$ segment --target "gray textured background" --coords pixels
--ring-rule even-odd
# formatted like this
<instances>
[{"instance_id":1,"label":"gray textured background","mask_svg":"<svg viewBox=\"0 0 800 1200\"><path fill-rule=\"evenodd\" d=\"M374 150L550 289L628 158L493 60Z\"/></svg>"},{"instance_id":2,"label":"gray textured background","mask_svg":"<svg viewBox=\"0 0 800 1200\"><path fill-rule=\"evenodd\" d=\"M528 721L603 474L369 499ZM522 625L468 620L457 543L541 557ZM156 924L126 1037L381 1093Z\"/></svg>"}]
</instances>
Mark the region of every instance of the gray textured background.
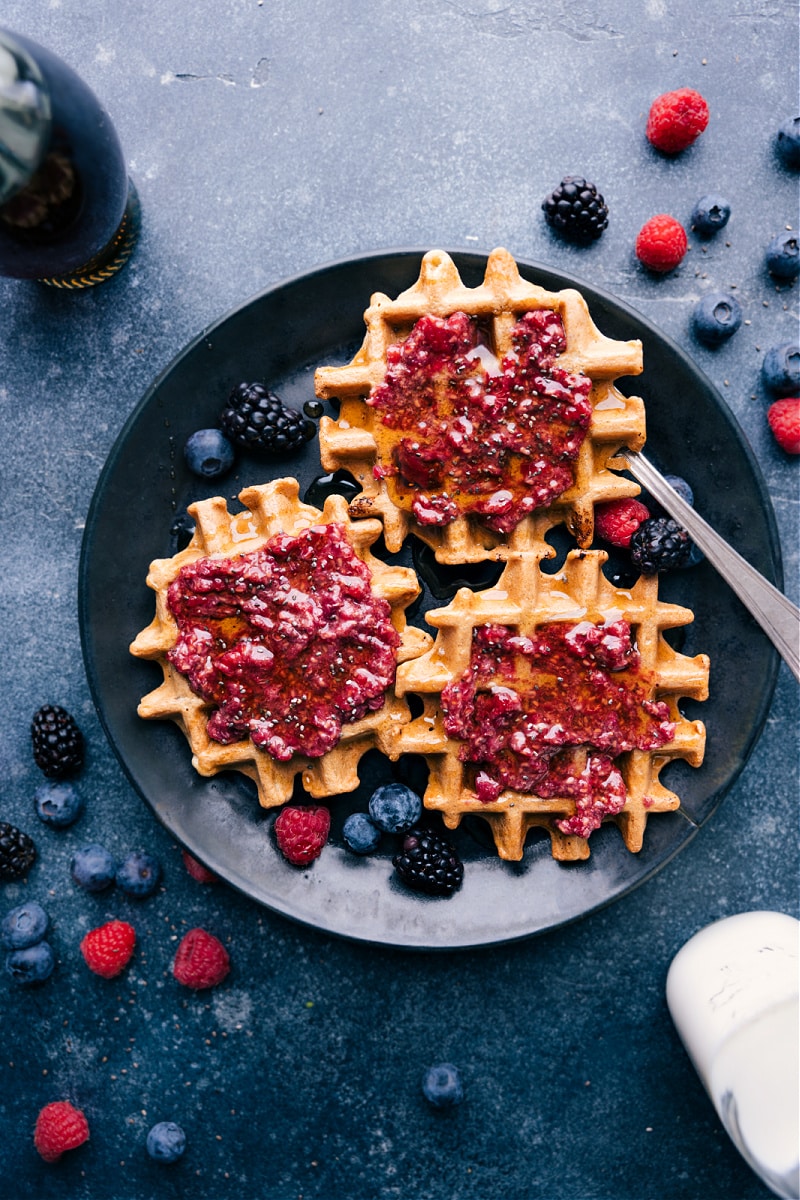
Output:
<instances>
[{"instance_id":1,"label":"gray textured background","mask_svg":"<svg viewBox=\"0 0 800 1200\"><path fill-rule=\"evenodd\" d=\"M315 0L145 0L130 6L95 0L5 0L2 22L59 52L100 95L118 127L145 212L137 257L121 277L90 293L62 296L25 283L0 280L0 399L2 403L2 514L0 815L34 834L41 856L27 884L2 886L0 908L37 897L52 913L58 970L43 990L22 992L0 979L0 1194L5 1198L194 1196L204 1200L539 1198L545 1200L766 1197L767 1192L734 1152L677 1041L664 1004L664 976L672 955L691 934L714 918L751 908L797 909L797 687L784 666L759 747L717 814L679 858L634 894L570 928L518 945L468 955L414 956L356 946L293 925L226 889L203 890L184 875L178 849L130 787L102 735L84 679L75 588L83 524L99 472L123 422L151 381L201 328L268 285L338 256L400 245L450 245L486 251L497 245L594 282L640 311L691 353L737 416L766 476L782 539L787 592L798 600L798 462L777 449L767 428L759 368L766 347L797 337L797 288L777 288L763 268L763 250L774 233L797 222L797 179L774 155L774 133L797 105L797 8L784 0L648 0L640 5L476 0L326 5ZM161 855L166 887L143 907L113 901L117 915L134 914L143 949L120 983L87 978L76 944L111 902L77 894L67 875L71 851L94 838L120 854L141 844ZM88 807L79 825L60 833L38 824L30 799L40 776L29 756L28 727L33 709L51 699L73 710L89 738L89 758L81 780ZM637 266L632 247L638 227L654 212L667 211L687 223L693 201L709 190L725 194L734 211L724 235L692 248L678 272L656 280ZM609 229L597 245L574 250L551 235L541 219L540 199L568 172L595 179L612 210ZM676 86L696 86L711 105L710 128L694 147L673 161L650 150L642 131L653 96ZM180 929L200 923L230 938L235 971L219 992L186 997L166 974ZM89 1114L93 1140L56 1168L41 1163L29 1136L39 1107L60 1096L73 1097ZM719 351L704 350L689 336L690 309L703 292L735 287L749 323ZM449 1116L430 1112L418 1090L422 1067L445 1058L461 1065L468 1099ZM179 1167L159 1171L144 1155L144 1134L163 1117L183 1124L190 1145Z\"/></svg>"}]
</instances>

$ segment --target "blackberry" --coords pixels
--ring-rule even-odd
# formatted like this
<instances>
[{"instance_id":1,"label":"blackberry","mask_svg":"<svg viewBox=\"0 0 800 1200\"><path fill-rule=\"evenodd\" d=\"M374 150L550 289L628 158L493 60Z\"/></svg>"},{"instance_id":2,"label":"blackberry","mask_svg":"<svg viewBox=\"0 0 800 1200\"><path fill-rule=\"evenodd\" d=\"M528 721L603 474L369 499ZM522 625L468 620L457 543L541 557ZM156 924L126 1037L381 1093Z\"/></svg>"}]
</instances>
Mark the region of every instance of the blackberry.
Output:
<instances>
[{"instance_id":1,"label":"blackberry","mask_svg":"<svg viewBox=\"0 0 800 1200\"><path fill-rule=\"evenodd\" d=\"M8 823L0 822L0 879L7 880L20 878L26 875L35 860L37 852L33 840L26 834Z\"/></svg>"},{"instance_id":2,"label":"blackberry","mask_svg":"<svg viewBox=\"0 0 800 1200\"><path fill-rule=\"evenodd\" d=\"M671 518L665 517L649 518L641 524L631 537L630 546L631 559L636 567L644 574L653 574L686 565L691 553L692 545L688 532Z\"/></svg>"},{"instance_id":3,"label":"blackberry","mask_svg":"<svg viewBox=\"0 0 800 1200\"><path fill-rule=\"evenodd\" d=\"M602 195L598 193L596 186L581 177L567 176L562 180L560 185L549 194L542 203L546 224L566 237L582 242L592 241L600 237L608 225L608 210Z\"/></svg>"},{"instance_id":4,"label":"blackberry","mask_svg":"<svg viewBox=\"0 0 800 1200\"><path fill-rule=\"evenodd\" d=\"M234 387L220 416L220 425L224 434L234 443L246 449L273 454L282 454L296 450L314 435L315 427L296 411L288 407L276 396L259 383L241 383Z\"/></svg>"},{"instance_id":5,"label":"blackberry","mask_svg":"<svg viewBox=\"0 0 800 1200\"><path fill-rule=\"evenodd\" d=\"M426 830L413 829L404 836L400 852L391 860L402 882L413 889L435 895L450 895L461 885L464 869L451 844L446 840Z\"/></svg>"},{"instance_id":6,"label":"blackberry","mask_svg":"<svg viewBox=\"0 0 800 1200\"><path fill-rule=\"evenodd\" d=\"M84 748L83 736L73 717L59 705L44 705L33 716L31 728L33 755L38 766L48 778L60 779L77 772L83 764Z\"/></svg>"}]
</instances>

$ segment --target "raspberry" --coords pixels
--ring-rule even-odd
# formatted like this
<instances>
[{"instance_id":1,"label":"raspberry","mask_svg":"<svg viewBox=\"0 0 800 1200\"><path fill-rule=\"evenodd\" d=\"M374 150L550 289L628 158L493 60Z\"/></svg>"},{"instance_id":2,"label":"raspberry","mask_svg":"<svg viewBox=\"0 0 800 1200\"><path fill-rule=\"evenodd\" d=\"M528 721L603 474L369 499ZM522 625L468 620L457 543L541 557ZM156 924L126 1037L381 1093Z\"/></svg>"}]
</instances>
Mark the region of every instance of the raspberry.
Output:
<instances>
[{"instance_id":1,"label":"raspberry","mask_svg":"<svg viewBox=\"0 0 800 1200\"><path fill-rule=\"evenodd\" d=\"M80 944L80 949L87 964L93 972L107 979L115 977L126 967L133 954L136 938L135 930L130 924L117 920L113 920L86 933Z\"/></svg>"},{"instance_id":2,"label":"raspberry","mask_svg":"<svg viewBox=\"0 0 800 1200\"><path fill-rule=\"evenodd\" d=\"M185 849L182 853L182 859L186 870L191 877L198 882L205 884L215 884L220 882L219 878L191 855Z\"/></svg>"},{"instance_id":3,"label":"raspberry","mask_svg":"<svg viewBox=\"0 0 800 1200\"><path fill-rule=\"evenodd\" d=\"M325 806L285 806L277 817L274 827L279 848L286 859L294 865L306 866L319 856L327 840L330 828L330 812Z\"/></svg>"},{"instance_id":4,"label":"raspberry","mask_svg":"<svg viewBox=\"0 0 800 1200\"><path fill-rule=\"evenodd\" d=\"M768 421L773 434L779 446L786 452L790 454L800 454L800 397L791 397L778 400L771 404L767 413Z\"/></svg>"},{"instance_id":5,"label":"raspberry","mask_svg":"<svg viewBox=\"0 0 800 1200\"><path fill-rule=\"evenodd\" d=\"M68 1101L57 1101L44 1106L37 1117L34 1135L34 1144L41 1157L47 1162L52 1163L58 1161L64 1152L77 1148L89 1139L89 1128L86 1118L81 1110L77 1109Z\"/></svg>"},{"instance_id":6,"label":"raspberry","mask_svg":"<svg viewBox=\"0 0 800 1200\"><path fill-rule=\"evenodd\" d=\"M646 137L656 149L667 154L676 154L691 146L707 126L709 118L708 106L703 96L691 88L683 88L660 95L654 100L650 109L646 129Z\"/></svg>"},{"instance_id":7,"label":"raspberry","mask_svg":"<svg viewBox=\"0 0 800 1200\"><path fill-rule=\"evenodd\" d=\"M666 214L659 214L649 219L641 229L636 239L635 248L636 256L645 267L659 273L669 272L679 265L685 255L688 245L687 236L681 224L674 218Z\"/></svg>"},{"instance_id":8,"label":"raspberry","mask_svg":"<svg viewBox=\"0 0 800 1200\"><path fill-rule=\"evenodd\" d=\"M201 928L194 928L187 933L179 944L173 964L173 975L178 982L187 987L198 990L214 987L221 983L229 973L230 963L228 952L220 941L211 934Z\"/></svg>"},{"instance_id":9,"label":"raspberry","mask_svg":"<svg viewBox=\"0 0 800 1200\"><path fill-rule=\"evenodd\" d=\"M609 501L596 506L595 513L595 529L598 536L609 544L620 547L628 547L632 535L643 521L651 516L644 504L632 498Z\"/></svg>"}]
</instances>

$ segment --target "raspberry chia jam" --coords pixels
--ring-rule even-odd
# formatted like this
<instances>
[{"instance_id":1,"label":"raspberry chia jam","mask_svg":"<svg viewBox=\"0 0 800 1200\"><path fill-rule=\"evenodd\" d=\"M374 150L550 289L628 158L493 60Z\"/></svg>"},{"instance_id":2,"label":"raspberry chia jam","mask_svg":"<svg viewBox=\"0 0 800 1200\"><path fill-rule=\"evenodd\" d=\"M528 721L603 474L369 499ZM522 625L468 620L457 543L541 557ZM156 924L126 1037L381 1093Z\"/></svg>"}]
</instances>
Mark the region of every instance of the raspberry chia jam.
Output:
<instances>
[{"instance_id":1,"label":"raspberry chia jam","mask_svg":"<svg viewBox=\"0 0 800 1200\"><path fill-rule=\"evenodd\" d=\"M630 749L655 750L671 741L676 731L665 702L649 700L651 681L642 667L629 624L622 619L607 622L547 622L528 637L507 626L487 625L474 628L470 665L463 675L443 689L442 698L445 732L461 742L459 758L470 766L470 782L480 802L494 802L505 788L546 798L573 798L575 814L555 822L562 833L587 837L605 818L623 809L627 791L616 759ZM576 764L575 749L585 750Z\"/></svg>"},{"instance_id":2,"label":"raspberry chia jam","mask_svg":"<svg viewBox=\"0 0 800 1200\"><path fill-rule=\"evenodd\" d=\"M166 657L187 678L194 693L215 706L207 725L210 738L226 744L248 737L279 761L288 761L295 754L316 759L338 744L343 723L351 723L384 706L386 690L394 683L399 636L392 625L390 604L372 593L370 569L354 553L340 524L312 526L295 536L277 534L260 549L231 558L203 558L184 566L167 591L168 606L178 626L178 638Z\"/></svg>"},{"instance_id":3,"label":"raspberry chia jam","mask_svg":"<svg viewBox=\"0 0 800 1200\"><path fill-rule=\"evenodd\" d=\"M567 347L563 321L557 312L547 309L524 313L511 330L511 350L498 360L482 322L460 311L447 318L426 316L417 321L406 340L388 348L385 380L366 398L392 436L391 458L382 452L374 474L387 478L400 506L409 508L420 525L446 526L458 516L472 514L493 530L507 534L530 512L550 505L574 484L574 465L591 421L590 378L567 372L554 364Z\"/></svg>"}]
</instances>

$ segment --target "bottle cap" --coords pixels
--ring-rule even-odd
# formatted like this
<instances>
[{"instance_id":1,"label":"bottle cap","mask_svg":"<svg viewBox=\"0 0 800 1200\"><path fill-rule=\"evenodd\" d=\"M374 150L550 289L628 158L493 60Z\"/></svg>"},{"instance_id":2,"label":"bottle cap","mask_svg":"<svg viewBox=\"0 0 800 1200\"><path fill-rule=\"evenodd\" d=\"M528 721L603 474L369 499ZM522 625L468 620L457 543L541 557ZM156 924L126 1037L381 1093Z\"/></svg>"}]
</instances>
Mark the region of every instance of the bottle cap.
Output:
<instances>
[{"instance_id":1,"label":"bottle cap","mask_svg":"<svg viewBox=\"0 0 800 1200\"><path fill-rule=\"evenodd\" d=\"M49 140L51 124L51 109L49 93L40 71L33 59L15 40L12 34L0 29L0 204L4 203L27 183L42 161Z\"/></svg>"}]
</instances>

